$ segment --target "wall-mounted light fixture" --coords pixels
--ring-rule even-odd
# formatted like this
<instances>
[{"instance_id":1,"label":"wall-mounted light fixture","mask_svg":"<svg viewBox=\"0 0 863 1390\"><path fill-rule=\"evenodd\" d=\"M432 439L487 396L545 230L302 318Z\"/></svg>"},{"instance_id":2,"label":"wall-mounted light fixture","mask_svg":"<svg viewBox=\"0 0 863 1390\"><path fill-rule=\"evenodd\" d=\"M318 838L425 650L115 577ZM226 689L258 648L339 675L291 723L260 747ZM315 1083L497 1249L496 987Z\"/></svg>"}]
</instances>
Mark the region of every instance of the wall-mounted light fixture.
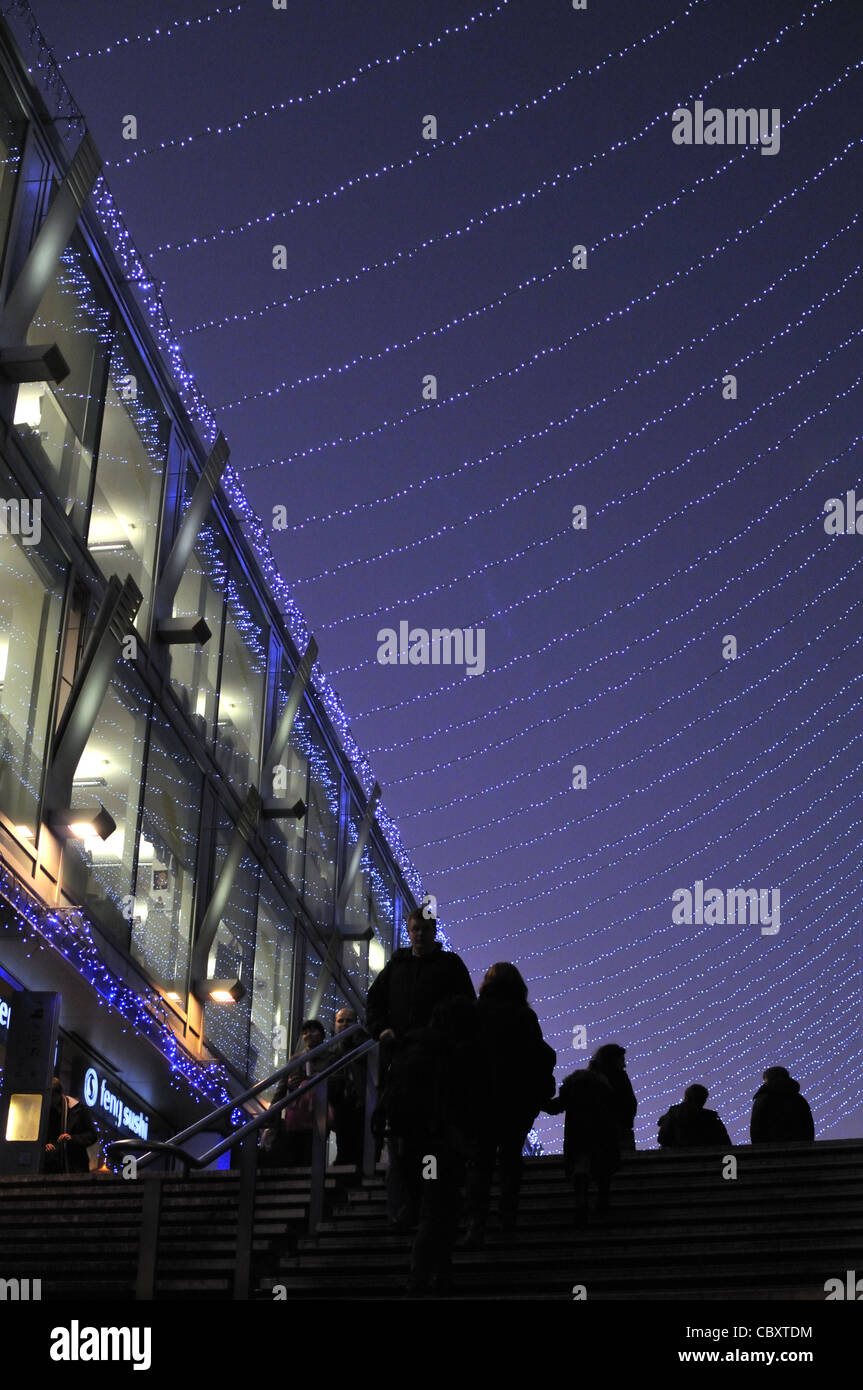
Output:
<instances>
[{"instance_id":1,"label":"wall-mounted light fixture","mask_svg":"<svg viewBox=\"0 0 863 1390\"><path fill-rule=\"evenodd\" d=\"M9 347L0 350L0 374L8 381L18 383L29 383L42 381L61 382L69 375L70 369L59 347L55 344L34 345Z\"/></svg>"},{"instance_id":2,"label":"wall-mounted light fixture","mask_svg":"<svg viewBox=\"0 0 863 1390\"><path fill-rule=\"evenodd\" d=\"M166 619L159 623L156 629L156 635L159 641L168 644L205 645L211 637L211 630L203 617L177 617Z\"/></svg>"},{"instance_id":3,"label":"wall-mounted light fixture","mask_svg":"<svg viewBox=\"0 0 863 1390\"><path fill-rule=\"evenodd\" d=\"M307 812L307 806L300 798L292 805L282 800L272 799L266 799L261 802L261 816L266 819L303 819Z\"/></svg>"},{"instance_id":4,"label":"wall-mounted light fixture","mask_svg":"<svg viewBox=\"0 0 863 1390\"><path fill-rule=\"evenodd\" d=\"M76 808L49 811L46 819L49 827L59 837L81 839L96 837L107 840L117 828L115 820L100 803L98 813L89 808Z\"/></svg>"},{"instance_id":5,"label":"wall-mounted light fixture","mask_svg":"<svg viewBox=\"0 0 863 1390\"><path fill-rule=\"evenodd\" d=\"M247 992L244 986L237 976L232 978L211 978L198 982L195 989L196 996L204 1002L210 1001L220 1003L232 1004L240 1002Z\"/></svg>"}]
</instances>

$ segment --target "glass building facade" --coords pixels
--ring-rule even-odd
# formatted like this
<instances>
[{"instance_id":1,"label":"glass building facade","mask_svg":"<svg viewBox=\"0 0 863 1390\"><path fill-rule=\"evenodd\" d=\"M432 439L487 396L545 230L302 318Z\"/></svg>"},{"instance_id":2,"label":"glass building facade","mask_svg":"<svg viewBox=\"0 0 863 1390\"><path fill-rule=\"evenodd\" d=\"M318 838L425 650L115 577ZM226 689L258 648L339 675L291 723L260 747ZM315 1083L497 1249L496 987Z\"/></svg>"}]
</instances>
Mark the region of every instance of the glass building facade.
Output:
<instances>
[{"instance_id":1,"label":"glass building facade","mask_svg":"<svg viewBox=\"0 0 863 1390\"><path fill-rule=\"evenodd\" d=\"M302 656L226 497L217 486L170 593L163 576L208 457L91 206L87 202L63 248L42 273L35 310L20 341L5 335L0 390L0 978L14 1008L14 988L57 989L71 1002L76 1048L114 1049L107 1061L154 1110L182 1117L170 1094L177 1077L216 1067L234 1090L271 1072L293 1048L311 1001L329 1032L342 1003L362 1009L368 985L397 945L398 924L415 901L380 827L374 821L345 908L338 910L342 881L366 811L366 794L318 694L308 685L278 764L264 762ZM32 98L28 78L7 33L0 31L0 318L67 173L68 153ZM51 343L59 348L69 372L35 380L25 352ZM247 817L254 796L307 805L302 819ZM104 972L116 981L123 1029L89 1028L105 1004ZM242 856L215 924L210 909L243 824ZM246 992L237 1004L208 999L206 981L238 978ZM141 597L131 619L105 618L122 585ZM172 620L190 626L204 619L209 638L164 639ZM76 949L60 950L56 925L75 921ZM95 834L92 813L106 810L114 829ZM25 950L35 931L46 950Z\"/></svg>"}]
</instances>

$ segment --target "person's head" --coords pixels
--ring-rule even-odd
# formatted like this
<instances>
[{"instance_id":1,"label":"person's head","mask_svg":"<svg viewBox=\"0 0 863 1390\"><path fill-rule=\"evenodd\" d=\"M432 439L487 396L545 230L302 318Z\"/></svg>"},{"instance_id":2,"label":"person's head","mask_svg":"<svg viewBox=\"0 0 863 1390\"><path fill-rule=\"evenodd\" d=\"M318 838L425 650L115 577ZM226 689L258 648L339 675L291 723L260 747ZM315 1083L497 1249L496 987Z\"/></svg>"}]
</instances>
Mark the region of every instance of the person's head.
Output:
<instances>
[{"instance_id":1,"label":"person's head","mask_svg":"<svg viewBox=\"0 0 863 1390\"><path fill-rule=\"evenodd\" d=\"M494 999L516 1004L526 1005L528 996L527 985L516 966L508 962L498 962L489 967L480 986L479 998Z\"/></svg>"},{"instance_id":2,"label":"person's head","mask_svg":"<svg viewBox=\"0 0 863 1390\"><path fill-rule=\"evenodd\" d=\"M790 1076L786 1068L779 1066L773 1066L766 1069L763 1074L763 1078L768 1084L777 1082L781 1083L790 1080Z\"/></svg>"},{"instance_id":3,"label":"person's head","mask_svg":"<svg viewBox=\"0 0 863 1390\"><path fill-rule=\"evenodd\" d=\"M696 1083L687 1087L684 1093L684 1100L688 1103L699 1108L703 1108L709 1093L707 1088L700 1084Z\"/></svg>"},{"instance_id":4,"label":"person's head","mask_svg":"<svg viewBox=\"0 0 863 1390\"><path fill-rule=\"evenodd\" d=\"M406 928L412 952L416 956L428 955L434 947L437 928L436 919L432 916L425 916L422 908L415 908L407 917Z\"/></svg>"},{"instance_id":5,"label":"person's head","mask_svg":"<svg viewBox=\"0 0 863 1390\"><path fill-rule=\"evenodd\" d=\"M51 1095L51 1104L53 1108L59 1109L62 1104L64 1093L62 1081L55 1075L52 1080Z\"/></svg>"},{"instance_id":6,"label":"person's head","mask_svg":"<svg viewBox=\"0 0 863 1390\"><path fill-rule=\"evenodd\" d=\"M325 1041L325 1031L322 1024L317 1019L310 1019L303 1022L301 1032L304 1045L306 1051L310 1051L317 1047Z\"/></svg>"},{"instance_id":7,"label":"person's head","mask_svg":"<svg viewBox=\"0 0 863 1390\"><path fill-rule=\"evenodd\" d=\"M610 1074L625 1069L625 1049L616 1043L609 1043L599 1047L591 1059L589 1066L605 1074Z\"/></svg>"},{"instance_id":8,"label":"person's head","mask_svg":"<svg viewBox=\"0 0 863 1390\"><path fill-rule=\"evenodd\" d=\"M337 1035L353 1025L357 1022L357 1015L354 1009L346 1007L339 1010L336 1015L334 1026Z\"/></svg>"}]
</instances>

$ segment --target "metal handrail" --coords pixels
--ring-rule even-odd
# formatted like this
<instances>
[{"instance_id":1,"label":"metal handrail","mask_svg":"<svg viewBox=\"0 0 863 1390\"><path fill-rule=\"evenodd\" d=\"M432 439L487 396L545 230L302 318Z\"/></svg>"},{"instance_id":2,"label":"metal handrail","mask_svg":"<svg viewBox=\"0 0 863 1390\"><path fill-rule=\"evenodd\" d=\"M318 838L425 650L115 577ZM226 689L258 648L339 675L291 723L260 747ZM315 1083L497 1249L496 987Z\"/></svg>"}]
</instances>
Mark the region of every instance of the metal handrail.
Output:
<instances>
[{"instance_id":1,"label":"metal handrail","mask_svg":"<svg viewBox=\"0 0 863 1390\"><path fill-rule=\"evenodd\" d=\"M107 1153L118 1151L132 1153L137 1149L148 1150L137 1163L138 1168L161 1154L168 1154L186 1160L186 1167L205 1168L256 1130L270 1123L273 1117L350 1063L376 1049L380 1043L370 1038L367 1042L313 1075L299 1087L237 1129L201 1156L191 1155L181 1148L178 1141L191 1136L189 1131L181 1132L173 1140L161 1143L139 1139L123 1139L112 1141L106 1148ZM292 1065L281 1069L260 1086L266 1087L306 1062L321 1048L317 1048L292 1060ZM200 1128L190 1127L195 1132L200 1132ZM231 1102L233 1110L238 1102ZM340 1033L338 1041L345 1035Z\"/></svg>"},{"instance_id":2,"label":"metal handrail","mask_svg":"<svg viewBox=\"0 0 863 1390\"><path fill-rule=\"evenodd\" d=\"M366 1031L360 1023L356 1023L308 1052L297 1055L269 1076L238 1095L221 1104L201 1119L171 1137L169 1144L178 1145L212 1126L217 1119L252 1099L311 1059L356 1033ZM139 1148L152 1151L143 1153L137 1164L139 1169L157 1158L157 1144L144 1141L122 1140L113 1143L107 1147L111 1150L123 1144L127 1152ZM266 1118L270 1110L262 1111L262 1118Z\"/></svg>"},{"instance_id":3,"label":"metal handrail","mask_svg":"<svg viewBox=\"0 0 863 1390\"><path fill-rule=\"evenodd\" d=\"M273 1084L362 1028L358 1023L311 1051L298 1055L272 1075L167 1142L124 1139L114 1141L106 1147L109 1155L146 1150L135 1169L163 1154L179 1159L183 1166L183 1178L187 1180L190 1167L202 1170L235 1146L241 1147L236 1254L234 1273L234 1299L247 1299L251 1285L256 1181L258 1152L252 1136L295 1102L316 1090L308 1216L308 1231L313 1232L322 1216L326 1159L327 1080L360 1058L377 1052L380 1043L371 1038L313 1075L297 1088L247 1122L199 1157L185 1151L179 1142L206 1128L216 1117ZM151 1300L154 1296L163 1185L158 1174L152 1174L145 1184L136 1286L136 1300ZM377 1091L374 1068L367 1068L362 1171L369 1176L373 1171L375 1153L370 1128L372 1103Z\"/></svg>"}]
</instances>

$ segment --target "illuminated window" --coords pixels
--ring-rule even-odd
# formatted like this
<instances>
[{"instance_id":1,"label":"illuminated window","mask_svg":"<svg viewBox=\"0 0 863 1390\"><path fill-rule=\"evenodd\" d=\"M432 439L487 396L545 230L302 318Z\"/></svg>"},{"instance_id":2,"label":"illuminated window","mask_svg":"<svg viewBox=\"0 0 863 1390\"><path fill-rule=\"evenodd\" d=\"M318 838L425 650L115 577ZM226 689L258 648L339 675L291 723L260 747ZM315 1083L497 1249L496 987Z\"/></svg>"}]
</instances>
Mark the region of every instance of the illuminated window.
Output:
<instances>
[{"instance_id":1,"label":"illuminated window","mask_svg":"<svg viewBox=\"0 0 863 1390\"><path fill-rule=\"evenodd\" d=\"M98 454L95 487L88 532L88 545L105 576L115 575L123 581L130 574L144 596L134 624L142 635L146 634L153 584L155 551L170 424L145 376L143 365L123 335L112 354Z\"/></svg>"},{"instance_id":2,"label":"illuminated window","mask_svg":"<svg viewBox=\"0 0 863 1390\"><path fill-rule=\"evenodd\" d=\"M64 582L61 562L53 558L50 544L43 536L36 545L36 526L25 527L23 536L12 531L10 512L4 512L0 537L0 808L28 838L34 837L43 764L46 754L51 693L57 654ZM0 487L5 501L10 502L18 491L9 473L0 472ZM31 523L37 514L30 512Z\"/></svg>"},{"instance_id":3,"label":"illuminated window","mask_svg":"<svg viewBox=\"0 0 863 1390\"><path fill-rule=\"evenodd\" d=\"M57 343L71 371L61 383L24 383L18 387L13 423L49 477L75 527L83 530L100 406L105 388L113 312L91 256L77 232L60 258L59 267L38 308L27 335L28 344Z\"/></svg>"}]
</instances>

